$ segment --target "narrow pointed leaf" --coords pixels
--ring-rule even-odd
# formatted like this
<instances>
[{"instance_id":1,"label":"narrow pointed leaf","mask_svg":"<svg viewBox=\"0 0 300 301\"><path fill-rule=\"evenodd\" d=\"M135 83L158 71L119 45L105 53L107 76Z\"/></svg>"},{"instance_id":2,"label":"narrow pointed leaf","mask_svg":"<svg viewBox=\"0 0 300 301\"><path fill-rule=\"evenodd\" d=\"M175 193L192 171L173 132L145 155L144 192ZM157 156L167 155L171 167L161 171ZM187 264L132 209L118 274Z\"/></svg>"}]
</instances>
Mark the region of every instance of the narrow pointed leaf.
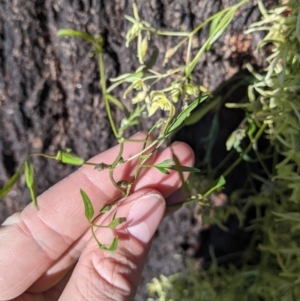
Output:
<instances>
[{"instance_id":1,"label":"narrow pointed leaf","mask_svg":"<svg viewBox=\"0 0 300 301\"><path fill-rule=\"evenodd\" d=\"M221 97L217 97L214 99L209 99L211 100L207 102L206 105L197 110L193 111L188 118L184 121L184 125L191 125L196 123L202 119L207 113L219 103L220 103L222 99Z\"/></svg>"},{"instance_id":2,"label":"narrow pointed leaf","mask_svg":"<svg viewBox=\"0 0 300 301\"><path fill-rule=\"evenodd\" d=\"M18 180L23 170L24 166L24 164L22 164L19 168L8 181L0 190L0 198L4 197L13 187Z\"/></svg>"},{"instance_id":3,"label":"narrow pointed leaf","mask_svg":"<svg viewBox=\"0 0 300 301\"><path fill-rule=\"evenodd\" d=\"M183 172L200 172L200 170L198 168L186 166L181 166L180 164L177 168L177 165L174 165L172 164L174 160L170 159L168 159L160 163L155 165L154 167L159 168L165 169L169 169L179 171L179 170Z\"/></svg>"},{"instance_id":4,"label":"narrow pointed leaf","mask_svg":"<svg viewBox=\"0 0 300 301\"><path fill-rule=\"evenodd\" d=\"M103 213L102 214L109 212L112 206L113 205L108 204L106 205L105 205L100 209L99 213Z\"/></svg>"},{"instance_id":5,"label":"narrow pointed leaf","mask_svg":"<svg viewBox=\"0 0 300 301\"><path fill-rule=\"evenodd\" d=\"M161 172L165 174L169 174L169 173L166 169L162 167L155 166L153 166Z\"/></svg>"},{"instance_id":6,"label":"narrow pointed leaf","mask_svg":"<svg viewBox=\"0 0 300 301\"><path fill-rule=\"evenodd\" d=\"M125 217L122 217L118 218L114 218L110 223L108 226L108 228L113 229L114 229L119 225L124 222L126 222L126 218Z\"/></svg>"},{"instance_id":7,"label":"narrow pointed leaf","mask_svg":"<svg viewBox=\"0 0 300 301\"><path fill-rule=\"evenodd\" d=\"M159 52L157 48L155 48L152 53L150 58L149 59L146 63L146 65L143 71L145 72L152 68L155 64L158 57Z\"/></svg>"},{"instance_id":8,"label":"narrow pointed leaf","mask_svg":"<svg viewBox=\"0 0 300 301\"><path fill-rule=\"evenodd\" d=\"M174 152L172 150L172 154L173 160L177 169L182 185L182 187L184 191L188 196L189 194L189 189L187 184L184 178L184 175L183 175L179 159L178 158Z\"/></svg>"},{"instance_id":9,"label":"narrow pointed leaf","mask_svg":"<svg viewBox=\"0 0 300 301\"><path fill-rule=\"evenodd\" d=\"M180 126L195 108L206 99L207 99L208 95L206 95L204 96L199 98L194 101L184 110L179 114L175 120L170 126L167 130L166 135L166 136L170 136L172 133L174 131Z\"/></svg>"},{"instance_id":10,"label":"narrow pointed leaf","mask_svg":"<svg viewBox=\"0 0 300 301\"><path fill-rule=\"evenodd\" d=\"M85 215L89 222L91 220L94 215L94 209L92 204L89 198L85 192L81 189L80 188L80 192L83 200L85 211Z\"/></svg>"},{"instance_id":11,"label":"narrow pointed leaf","mask_svg":"<svg viewBox=\"0 0 300 301\"><path fill-rule=\"evenodd\" d=\"M114 237L114 238L110 246L111 247L108 247L104 244L99 244L98 242L99 247L104 250L111 251L109 252L113 252L117 249L118 245L118 236Z\"/></svg>"},{"instance_id":12,"label":"narrow pointed leaf","mask_svg":"<svg viewBox=\"0 0 300 301\"><path fill-rule=\"evenodd\" d=\"M117 236L115 237L114 238L109 248L108 247L108 251L113 252L117 249L118 245L118 238Z\"/></svg>"},{"instance_id":13,"label":"narrow pointed leaf","mask_svg":"<svg viewBox=\"0 0 300 301\"><path fill-rule=\"evenodd\" d=\"M34 182L34 171L33 166L30 162L29 163L27 159L24 164L25 168L25 178L27 186L32 186L32 185Z\"/></svg>"},{"instance_id":14,"label":"narrow pointed leaf","mask_svg":"<svg viewBox=\"0 0 300 301\"><path fill-rule=\"evenodd\" d=\"M31 199L35 207L38 208L36 192L34 176L34 169L32 164L27 160L26 160L24 164L25 170L25 177L26 185L30 191Z\"/></svg>"},{"instance_id":15,"label":"narrow pointed leaf","mask_svg":"<svg viewBox=\"0 0 300 301\"><path fill-rule=\"evenodd\" d=\"M173 164L173 160L172 159L169 159L165 160L162 162L155 165L155 167L169 167L172 162Z\"/></svg>"},{"instance_id":16,"label":"narrow pointed leaf","mask_svg":"<svg viewBox=\"0 0 300 301\"><path fill-rule=\"evenodd\" d=\"M204 196L208 196L210 194L214 191L218 189L219 189L223 188L226 183L226 181L224 177L222 175L217 181L215 185L212 187L206 192L205 192Z\"/></svg>"},{"instance_id":17,"label":"narrow pointed leaf","mask_svg":"<svg viewBox=\"0 0 300 301\"><path fill-rule=\"evenodd\" d=\"M184 166L180 166L180 170L183 172L200 172L200 169L193 167ZM172 166L166 167L167 169L176 170L178 171L178 168L174 165L170 165Z\"/></svg>"},{"instance_id":18,"label":"narrow pointed leaf","mask_svg":"<svg viewBox=\"0 0 300 301\"><path fill-rule=\"evenodd\" d=\"M58 29L57 36L60 37L64 36L67 37L74 37L79 38L83 40L95 44L93 43L97 43L96 42L95 38L91 35L85 32L69 29L60 29L59 31Z\"/></svg>"}]
</instances>

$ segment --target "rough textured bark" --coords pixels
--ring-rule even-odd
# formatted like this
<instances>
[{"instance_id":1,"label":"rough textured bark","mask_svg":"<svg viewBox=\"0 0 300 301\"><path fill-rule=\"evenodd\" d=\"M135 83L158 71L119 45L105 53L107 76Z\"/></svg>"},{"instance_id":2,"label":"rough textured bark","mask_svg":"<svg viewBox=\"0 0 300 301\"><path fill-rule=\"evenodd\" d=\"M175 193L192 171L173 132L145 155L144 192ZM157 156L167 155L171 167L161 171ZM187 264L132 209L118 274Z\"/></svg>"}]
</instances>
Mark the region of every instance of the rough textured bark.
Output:
<instances>
[{"instance_id":1,"label":"rough textured bark","mask_svg":"<svg viewBox=\"0 0 300 301\"><path fill-rule=\"evenodd\" d=\"M132 71L138 66L133 44L128 49L124 45L124 33L129 24L124 21L124 14L132 14L131 1L121 0L101 1L91 0L53 0L45 1L5 0L0 2L0 163L0 187L11 176L29 151L53 153L59 149L69 147L80 156L88 158L110 147L115 143L105 112L99 85L99 78L96 60L89 57L89 46L75 39L57 38L56 33L59 28L69 28L103 34L106 42L105 60L107 77L113 77L125 72ZM196 69L196 77L199 82L212 90L241 69L247 61L257 65L263 65L263 59L254 50L260 38L260 33L250 37L243 34L243 30L252 22L259 19L259 12L253 0L238 11L234 22L209 53L206 53ZM238 1L234 0L153 0L145 1L139 0L137 3L142 16L150 23L157 27L176 30L189 30L215 12ZM145 300L143 293L144 285L151 277L178 271L182 264L173 260L173 254L181 252L180 245L183 235L191 227L192 209L185 208L163 221L154 243L143 277L143 283L136 300ZM71 172L73 168L42 159L35 159L38 193L43 191ZM24 177L0 204L0 223L12 212L22 209L29 201L29 195L24 186ZM161 53L159 60L162 61L162 51L172 42L158 38L154 43ZM184 53L180 52L171 63L173 67L183 61ZM208 29L204 29L198 36L199 46L204 40ZM118 122L122 118L118 112L114 112L114 117ZM165 237L174 237L170 242Z\"/></svg>"}]
</instances>

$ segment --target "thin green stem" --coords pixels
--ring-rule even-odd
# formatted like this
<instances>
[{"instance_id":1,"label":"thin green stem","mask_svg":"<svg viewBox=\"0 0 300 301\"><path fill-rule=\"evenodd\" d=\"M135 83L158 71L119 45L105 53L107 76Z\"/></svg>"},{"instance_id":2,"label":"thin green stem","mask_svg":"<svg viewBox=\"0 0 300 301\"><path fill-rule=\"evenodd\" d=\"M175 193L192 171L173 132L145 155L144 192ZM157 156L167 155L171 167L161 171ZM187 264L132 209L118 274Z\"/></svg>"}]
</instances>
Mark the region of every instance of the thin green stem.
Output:
<instances>
[{"instance_id":1,"label":"thin green stem","mask_svg":"<svg viewBox=\"0 0 300 301\"><path fill-rule=\"evenodd\" d=\"M146 162L147 159L143 159L142 160L141 155L138 160L138 165L134 176L134 180L133 183L135 182L138 177L140 171L144 162ZM146 147L146 142L144 142L143 147L143 151ZM150 133L148 133L147 138L149 137ZM152 155L151 153L150 155Z\"/></svg>"},{"instance_id":2,"label":"thin green stem","mask_svg":"<svg viewBox=\"0 0 300 301\"><path fill-rule=\"evenodd\" d=\"M149 139L149 140L142 139L136 140L137 139L124 138L124 142L133 142L142 143L147 142L145 143L150 142L154 141Z\"/></svg>"},{"instance_id":3,"label":"thin green stem","mask_svg":"<svg viewBox=\"0 0 300 301\"><path fill-rule=\"evenodd\" d=\"M45 153L32 153L28 155L28 158L32 156L36 156L45 157L45 158L57 160L56 157L56 156L44 154Z\"/></svg>"},{"instance_id":4,"label":"thin green stem","mask_svg":"<svg viewBox=\"0 0 300 301\"><path fill-rule=\"evenodd\" d=\"M143 154L148 150L152 148L158 143L158 139L154 141L150 144L144 149L140 152L132 156L124 161L124 163L130 162L131 161Z\"/></svg>"},{"instance_id":5,"label":"thin green stem","mask_svg":"<svg viewBox=\"0 0 300 301\"><path fill-rule=\"evenodd\" d=\"M96 166L100 163L85 162L84 161L83 165L92 166Z\"/></svg>"},{"instance_id":6,"label":"thin green stem","mask_svg":"<svg viewBox=\"0 0 300 301\"><path fill-rule=\"evenodd\" d=\"M190 37L188 41L187 53L186 58L186 63L189 64L191 60L191 56L192 42L192 37Z\"/></svg>"},{"instance_id":7,"label":"thin green stem","mask_svg":"<svg viewBox=\"0 0 300 301\"><path fill-rule=\"evenodd\" d=\"M141 168L151 168L155 166L146 164L144 164L146 165L140 165Z\"/></svg>"},{"instance_id":8,"label":"thin green stem","mask_svg":"<svg viewBox=\"0 0 300 301\"><path fill-rule=\"evenodd\" d=\"M113 132L117 140L119 140L118 133L114 121L112 117L110 105L109 100L107 97L106 84L105 75L105 71L103 58L103 54L99 52L98 59L100 74L100 80L102 91L103 96L105 103L106 110L109 121Z\"/></svg>"},{"instance_id":9,"label":"thin green stem","mask_svg":"<svg viewBox=\"0 0 300 301\"><path fill-rule=\"evenodd\" d=\"M114 169L116 168L122 157L124 147L124 143L123 138L120 142L120 145L118 154L114 161L109 169L109 176L112 183L120 192L121 190L121 192L123 196L125 192L124 191L121 187L119 187L114 178L113 172L114 174Z\"/></svg>"},{"instance_id":10,"label":"thin green stem","mask_svg":"<svg viewBox=\"0 0 300 301\"><path fill-rule=\"evenodd\" d=\"M214 38L216 36L212 35L211 35L202 46L198 52L190 63L186 65L186 77L190 76L196 66L202 55L205 51L207 47ZM210 17L200 24L190 33L190 37L191 37L199 31L202 27L210 22L220 14L223 14L225 17L225 13L230 11L231 10L235 11L241 6L250 0L244 0L233 6L226 8ZM220 25L221 23L217 26L220 27L219 30L223 30L224 26L227 26L226 23L221 26Z\"/></svg>"},{"instance_id":11,"label":"thin green stem","mask_svg":"<svg viewBox=\"0 0 300 301\"><path fill-rule=\"evenodd\" d=\"M117 156L111 166L113 168L115 168L118 164L120 161L121 160L124 148L124 141L122 137L120 140L119 147L119 151Z\"/></svg>"},{"instance_id":12,"label":"thin green stem","mask_svg":"<svg viewBox=\"0 0 300 301\"><path fill-rule=\"evenodd\" d=\"M125 194L124 190L120 187L119 187L114 178L113 173L114 170L111 168L109 170L109 177L112 183L122 194L123 195Z\"/></svg>"},{"instance_id":13,"label":"thin green stem","mask_svg":"<svg viewBox=\"0 0 300 301\"><path fill-rule=\"evenodd\" d=\"M156 30L152 30L150 31L158 35L166 36L170 36L185 37L190 35L190 33L186 32L174 32L166 31Z\"/></svg>"},{"instance_id":14,"label":"thin green stem","mask_svg":"<svg viewBox=\"0 0 300 301\"><path fill-rule=\"evenodd\" d=\"M91 229L94 240L95 240L100 248L104 245L102 244L101 244L96 236L94 229L94 228L93 224L90 224Z\"/></svg>"}]
</instances>

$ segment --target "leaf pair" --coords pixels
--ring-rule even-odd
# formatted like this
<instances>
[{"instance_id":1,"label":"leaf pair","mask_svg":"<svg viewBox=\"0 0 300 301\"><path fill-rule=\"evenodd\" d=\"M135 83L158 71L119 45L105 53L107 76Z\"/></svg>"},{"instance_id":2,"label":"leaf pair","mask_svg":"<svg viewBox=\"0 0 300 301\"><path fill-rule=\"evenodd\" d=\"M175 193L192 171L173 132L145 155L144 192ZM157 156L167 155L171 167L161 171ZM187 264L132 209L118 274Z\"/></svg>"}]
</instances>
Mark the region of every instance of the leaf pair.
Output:
<instances>
[{"instance_id":1,"label":"leaf pair","mask_svg":"<svg viewBox=\"0 0 300 301\"><path fill-rule=\"evenodd\" d=\"M23 171L24 167L24 162L19 168L13 175L9 180L0 190L0 198L4 197L13 187L18 180L20 176Z\"/></svg>"},{"instance_id":2,"label":"leaf pair","mask_svg":"<svg viewBox=\"0 0 300 301\"><path fill-rule=\"evenodd\" d=\"M26 184L30 192L31 198L32 201L35 207L38 208L36 190L34 176L34 168L32 164L30 163L28 159L27 159L24 164L25 170L25 176Z\"/></svg>"},{"instance_id":3,"label":"leaf pair","mask_svg":"<svg viewBox=\"0 0 300 301\"><path fill-rule=\"evenodd\" d=\"M116 218L116 211L109 225L103 226L99 226L94 224L93 221L94 220L98 217L107 212L109 212L112 207L110 204L106 205L102 207L98 215L93 219L94 215L94 209L91 201L87 194L86 194L84 190L80 189L80 193L83 201L85 213L85 215L91 226L93 235L99 247L100 248L104 250L110 251L112 252L116 250L118 246L118 237L116 236L109 247L99 241L95 235L93 228L95 227L106 228L115 229L117 226L126 221L126 218L122 217L118 218Z\"/></svg>"},{"instance_id":4,"label":"leaf pair","mask_svg":"<svg viewBox=\"0 0 300 301\"><path fill-rule=\"evenodd\" d=\"M200 172L200 170L196 168L192 167L184 166L178 166L173 164L173 160L172 159L168 159L166 160L153 166L161 172L165 174L169 174L169 170L173 170L181 172Z\"/></svg>"},{"instance_id":5,"label":"leaf pair","mask_svg":"<svg viewBox=\"0 0 300 301\"><path fill-rule=\"evenodd\" d=\"M33 165L29 162L29 158L28 157L25 161L19 168L6 184L3 188L0 189L0 198L4 197L13 187L20 177L23 171L24 169L25 171L25 177L26 185L30 191L31 199L35 207L38 208L36 192L34 176L34 170Z\"/></svg>"}]
</instances>

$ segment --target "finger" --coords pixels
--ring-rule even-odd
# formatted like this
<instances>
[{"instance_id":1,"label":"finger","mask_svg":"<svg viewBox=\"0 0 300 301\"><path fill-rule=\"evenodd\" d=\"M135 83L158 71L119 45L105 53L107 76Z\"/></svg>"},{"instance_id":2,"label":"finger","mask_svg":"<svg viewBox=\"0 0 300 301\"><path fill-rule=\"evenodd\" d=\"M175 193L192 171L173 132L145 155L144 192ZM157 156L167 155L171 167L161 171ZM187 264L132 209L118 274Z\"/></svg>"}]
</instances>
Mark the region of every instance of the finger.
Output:
<instances>
[{"instance_id":1,"label":"finger","mask_svg":"<svg viewBox=\"0 0 300 301\"><path fill-rule=\"evenodd\" d=\"M70 268L66 275L60 280L58 284L52 287L48 290L44 292L38 293L25 292L22 295L10 300L13 301L57 301L61 295L64 289L70 278L74 268Z\"/></svg>"},{"instance_id":2,"label":"finger","mask_svg":"<svg viewBox=\"0 0 300 301\"><path fill-rule=\"evenodd\" d=\"M128 199L117 206L117 216L122 217L127 217L126 225L123 224L115 230L107 229L95 232L102 242L109 245L116 235L119 237L119 244L117 250L113 253L101 250L96 245L95 241L91 240L82 254L76 267L60 299L62 301L67 300L71 300L73 296L77 296L78 300L120 300L133 300L137 287L139 283L142 271L150 246L153 235L157 228L164 214L165 208L165 201L161 194L152 189L144 189L131 195ZM110 221L113 213L110 213L106 219L106 224Z\"/></svg>"}]
</instances>

